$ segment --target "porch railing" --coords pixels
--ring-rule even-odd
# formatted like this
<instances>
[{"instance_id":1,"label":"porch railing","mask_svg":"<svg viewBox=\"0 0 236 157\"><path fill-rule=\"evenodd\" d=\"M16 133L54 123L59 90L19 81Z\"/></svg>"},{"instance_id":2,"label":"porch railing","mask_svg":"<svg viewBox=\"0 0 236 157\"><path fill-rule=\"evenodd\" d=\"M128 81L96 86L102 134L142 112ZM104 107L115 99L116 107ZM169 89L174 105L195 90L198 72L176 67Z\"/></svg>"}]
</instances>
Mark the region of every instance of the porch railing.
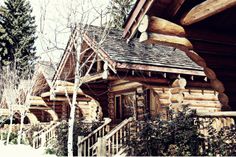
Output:
<instances>
[{"instance_id":1,"label":"porch railing","mask_svg":"<svg viewBox=\"0 0 236 157\"><path fill-rule=\"evenodd\" d=\"M98 138L98 142L96 144L96 148L95 148L97 157L98 156L118 156L122 154L126 149L126 143L128 139L130 136L131 124L133 120L133 118L131 117L127 119L126 119L123 121L108 133L106 136Z\"/></svg>"},{"instance_id":2,"label":"porch railing","mask_svg":"<svg viewBox=\"0 0 236 157\"><path fill-rule=\"evenodd\" d=\"M201 122L200 127L200 131L202 134L207 136L208 134L207 126L212 125L212 127L218 131L224 127L230 127L230 126L235 124L236 112L230 111L232 112L225 111L221 111L223 112L197 112L197 117L200 122Z\"/></svg>"},{"instance_id":3,"label":"porch railing","mask_svg":"<svg viewBox=\"0 0 236 157\"><path fill-rule=\"evenodd\" d=\"M94 154L93 147L94 149L94 144L97 143L99 137L101 137L105 136L108 131L109 133L109 125L111 121L111 119L109 118L104 118L104 124L99 127L96 129L91 133L89 135L85 137L81 136L78 136L78 156L93 156Z\"/></svg>"},{"instance_id":4,"label":"porch railing","mask_svg":"<svg viewBox=\"0 0 236 157\"><path fill-rule=\"evenodd\" d=\"M46 129L42 129L44 130L39 132L33 137L33 148L37 149L41 147L46 147L52 143L53 139L57 138L56 137L56 127L60 125L60 122L56 122L58 123L53 123L52 126L51 124L49 128L48 126L46 131Z\"/></svg>"}]
</instances>

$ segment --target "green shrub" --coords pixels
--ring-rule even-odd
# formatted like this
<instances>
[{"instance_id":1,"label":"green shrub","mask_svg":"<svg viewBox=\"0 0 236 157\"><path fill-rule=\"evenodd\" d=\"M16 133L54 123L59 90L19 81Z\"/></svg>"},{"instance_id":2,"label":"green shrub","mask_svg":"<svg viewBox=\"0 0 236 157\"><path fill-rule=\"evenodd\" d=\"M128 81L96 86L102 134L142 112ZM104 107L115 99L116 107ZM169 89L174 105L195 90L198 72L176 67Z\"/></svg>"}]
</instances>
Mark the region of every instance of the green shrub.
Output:
<instances>
[{"instance_id":1,"label":"green shrub","mask_svg":"<svg viewBox=\"0 0 236 157\"><path fill-rule=\"evenodd\" d=\"M34 132L37 132L43 129L43 127L39 124L35 124L37 125L32 125L27 132L26 137L27 143L31 145L32 146L33 146L33 142L32 144Z\"/></svg>"},{"instance_id":2,"label":"green shrub","mask_svg":"<svg viewBox=\"0 0 236 157\"><path fill-rule=\"evenodd\" d=\"M129 155L136 156L198 156L207 155L211 156L220 155L235 155L236 145L232 142L228 142L232 139L236 139L236 135L235 126L227 127L222 128L218 133L210 124L207 128L209 135L207 136L202 135L199 130L199 126L203 123L199 121L196 115L196 111L192 110L185 106L181 112L174 112L173 110L169 110L167 119L160 118L160 115L153 120L148 119L143 122L137 121L135 125L142 128L135 136L131 134L130 139L127 144L129 145Z\"/></svg>"},{"instance_id":3,"label":"green shrub","mask_svg":"<svg viewBox=\"0 0 236 157\"><path fill-rule=\"evenodd\" d=\"M10 134L9 143L12 144L17 144L17 133L13 132ZM2 133L3 140L6 141L7 139L8 133Z\"/></svg>"},{"instance_id":4,"label":"green shrub","mask_svg":"<svg viewBox=\"0 0 236 157\"><path fill-rule=\"evenodd\" d=\"M73 139L73 152L75 156L77 156L78 146L77 148L78 136L86 136L94 130L101 125L101 122L99 122L85 123L80 120L79 120L74 123ZM56 151L56 155L61 156L67 156L67 150L68 132L68 122L64 121L62 121L60 125L57 127L56 132L57 137L57 141L54 146L54 147Z\"/></svg>"},{"instance_id":5,"label":"green shrub","mask_svg":"<svg viewBox=\"0 0 236 157\"><path fill-rule=\"evenodd\" d=\"M56 152L55 148L46 148L45 153L46 154L56 154Z\"/></svg>"}]
</instances>

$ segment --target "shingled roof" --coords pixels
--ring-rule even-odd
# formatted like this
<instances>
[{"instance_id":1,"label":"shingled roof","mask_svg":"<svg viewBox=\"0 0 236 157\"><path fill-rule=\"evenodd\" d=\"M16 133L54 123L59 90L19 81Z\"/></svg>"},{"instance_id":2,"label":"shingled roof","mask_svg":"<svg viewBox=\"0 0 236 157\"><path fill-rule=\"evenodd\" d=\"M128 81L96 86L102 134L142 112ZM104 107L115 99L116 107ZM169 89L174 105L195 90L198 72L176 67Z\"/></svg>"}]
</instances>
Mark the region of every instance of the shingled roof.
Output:
<instances>
[{"instance_id":1,"label":"shingled roof","mask_svg":"<svg viewBox=\"0 0 236 157\"><path fill-rule=\"evenodd\" d=\"M204 70L194 62L182 51L178 49L176 49L172 47L161 45L146 45L142 43L141 43L134 39L129 43L127 44L124 39L120 38L122 37L122 31L120 31L112 29L109 32L101 46L109 56L112 60L120 63L139 64L156 66L165 67L194 70ZM98 42L102 32L101 31L103 30L97 27L91 27L91 29L88 33L88 36L93 39L94 39Z\"/></svg>"}]
</instances>

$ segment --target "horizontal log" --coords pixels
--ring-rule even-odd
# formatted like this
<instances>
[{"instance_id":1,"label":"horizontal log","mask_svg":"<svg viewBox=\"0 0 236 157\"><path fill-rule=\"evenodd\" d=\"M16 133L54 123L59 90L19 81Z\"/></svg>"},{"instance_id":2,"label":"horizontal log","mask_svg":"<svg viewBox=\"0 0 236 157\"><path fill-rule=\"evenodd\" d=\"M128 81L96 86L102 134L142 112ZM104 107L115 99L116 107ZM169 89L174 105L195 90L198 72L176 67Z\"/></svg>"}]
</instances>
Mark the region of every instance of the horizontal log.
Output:
<instances>
[{"instance_id":1,"label":"horizontal log","mask_svg":"<svg viewBox=\"0 0 236 157\"><path fill-rule=\"evenodd\" d=\"M236 5L236 0L207 0L197 5L191 9L191 10L184 14L180 21L182 25L190 25L194 23L198 22L207 18L223 11Z\"/></svg>"},{"instance_id":2,"label":"horizontal log","mask_svg":"<svg viewBox=\"0 0 236 157\"><path fill-rule=\"evenodd\" d=\"M223 111L221 112L197 112L197 115L200 117L236 117L236 112L232 111Z\"/></svg>"},{"instance_id":3,"label":"horizontal log","mask_svg":"<svg viewBox=\"0 0 236 157\"><path fill-rule=\"evenodd\" d=\"M67 100L69 99L65 96L57 96L54 98L50 98L50 101L54 101L57 102L59 101L60 103L65 102L69 101ZM92 99L88 97L77 97L77 101L91 101ZM71 99L73 98L69 97L70 100L73 100Z\"/></svg>"},{"instance_id":4,"label":"horizontal log","mask_svg":"<svg viewBox=\"0 0 236 157\"><path fill-rule=\"evenodd\" d=\"M161 98L161 102L162 100L165 104L165 100L168 100L168 102L170 97L170 101L173 103L179 103L183 101L184 99L183 95L181 94L174 94L164 93L162 94L158 94L159 98L160 100Z\"/></svg>"},{"instance_id":5,"label":"horizontal log","mask_svg":"<svg viewBox=\"0 0 236 157\"><path fill-rule=\"evenodd\" d=\"M212 107L214 108L210 107L205 108L207 107L198 107L192 106L189 108L194 109L197 111L202 112L207 112L205 111L212 112L217 112L221 111L220 108L216 108Z\"/></svg>"},{"instance_id":6,"label":"horizontal log","mask_svg":"<svg viewBox=\"0 0 236 157\"><path fill-rule=\"evenodd\" d=\"M184 37L186 35L185 32L184 28L181 26L167 20L157 17L154 16L148 17L148 15L145 15L139 25L138 29L141 33L144 32L161 33L159 34L174 35Z\"/></svg>"},{"instance_id":7,"label":"horizontal log","mask_svg":"<svg viewBox=\"0 0 236 157\"><path fill-rule=\"evenodd\" d=\"M128 83L125 85L118 85L111 87L109 91L111 92L115 92L129 89L133 89L141 86L143 85L137 82L130 82L132 83Z\"/></svg>"},{"instance_id":8,"label":"horizontal log","mask_svg":"<svg viewBox=\"0 0 236 157\"><path fill-rule=\"evenodd\" d=\"M207 107L216 108L221 108L222 106L219 101L203 101L189 100L185 100L184 99L183 104L188 104L190 108L191 106L198 107L204 107L209 108Z\"/></svg>"},{"instance_id":9,"label":"horizontal log","mask_svg":"<svg viewBox=\"0 0 236 157\"><path fill-rule=\"evenodd\" d=\"M183 94L184 96L184 100L191 100L200 101L204 100L209 101L218 101L218 99L217 95L211 94L194 93L192 94L184 92Z\"/></svg>"},{"instance_id":10,"label":"horizontal log","mask_svg":"<svg viewBox=\"0 0 236 157\"><path fill-rule=\"evenodd\" d=\"M170 99L172 103L182 103L184 99L183 95L181 94L172 94Z\"/></svg>"},{"instance_id":11,"label":"horizontal log","mask_svg":"<svg viewBox=\"0 0 236 157\"><path fill-rule=\"evenodd\" d=\"M184 51L188 51L188 50L193 48L193 47L190 41L187 39L183 37L179 37L175 36L167 35L162 34L154 33L143 32L140 37L139 40L139 42L144 42L150 44L161 44L178 48Z\"/></svg>"},{"instance_id":12,"label":"horizontal log","mask_svg":"<svg viewBox=\"0 0 236 157\"><path fill-rule=\"evenodd\" d=\"M167 99L159 99L161 105L167 106L171 104L169 100Z\"/></svg>"}]
</instances>

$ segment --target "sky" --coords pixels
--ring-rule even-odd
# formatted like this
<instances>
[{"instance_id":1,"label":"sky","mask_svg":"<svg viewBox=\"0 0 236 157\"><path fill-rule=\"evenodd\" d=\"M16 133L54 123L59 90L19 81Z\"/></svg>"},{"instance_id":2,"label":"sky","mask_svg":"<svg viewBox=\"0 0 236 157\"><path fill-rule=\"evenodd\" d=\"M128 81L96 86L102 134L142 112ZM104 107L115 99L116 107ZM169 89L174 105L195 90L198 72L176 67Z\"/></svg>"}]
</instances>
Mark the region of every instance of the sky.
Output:
<instances>
[{"instance_id":1,"label":"sky","mask_svg":"<svg viewBox=\"0 0 236 157\"><path fill-rule=\"evenodd\" d=\"M58 62L66 46L71 31L68 26L69 26L71 22L77 21L81 21L83 15L84 21L95 21L91 23L94 25L100 25L101 19L94 20L100 15L98 13L105 12L106 8L109 3L109 0L30 0L31 5L33 9L33 14L36 18L37 30L37 35L38 37L36 42L37 54L40 58L40 60L45 60L54 62Z\"/></svg>"}]
</instances>

